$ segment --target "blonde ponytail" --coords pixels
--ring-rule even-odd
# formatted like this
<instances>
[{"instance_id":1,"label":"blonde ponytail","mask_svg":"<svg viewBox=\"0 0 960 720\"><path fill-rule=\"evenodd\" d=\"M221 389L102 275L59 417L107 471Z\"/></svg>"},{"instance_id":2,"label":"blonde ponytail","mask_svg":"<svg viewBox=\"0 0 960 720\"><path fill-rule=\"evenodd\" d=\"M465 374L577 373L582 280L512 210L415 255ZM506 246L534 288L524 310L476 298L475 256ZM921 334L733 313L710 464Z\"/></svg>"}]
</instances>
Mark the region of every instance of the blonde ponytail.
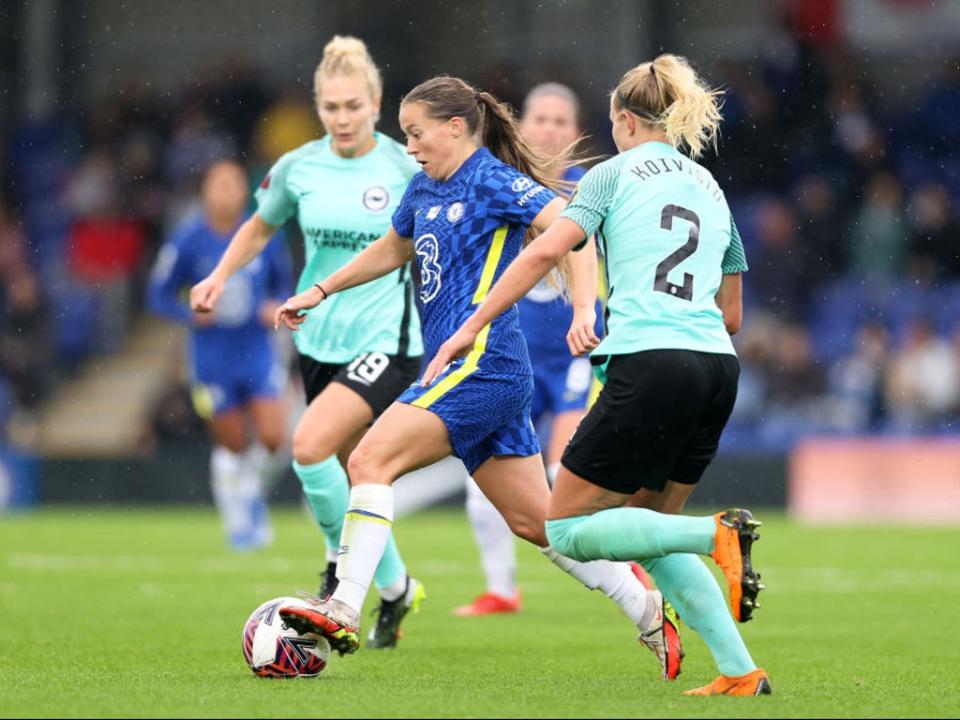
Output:
<instances>
[{"instance_id":1,"label":"blonde ponytail","mask_svg":"<svg viewBox=\"0 0 960 720\"><path fill-rule=\"evenodd\" d=\"M694 159L700 156L708 144L715 149L721 116L722 90L709 88L697 75L685 57L662 53L652 61L643 63L625 73L613 93L614 101L618 108L632 112L644 121L663 130L670 142L676 147L686 146Z\"/></svg>"},{"instance_id":2,"label":"blonde ponytail","mask_svg":"<svg viewBox=\"0 0 960 720\"><path fill-rule=\"evenodd\" d=\"M371 96L376 101L382 97L382 80L379 70L370 55L364 42L356 37L335 35L325 46L323 57L316 69L314 77L314 89L316 97L320 96L323 79L336 76L359 74L365 76Z\"/></svg>"}]
</instances>

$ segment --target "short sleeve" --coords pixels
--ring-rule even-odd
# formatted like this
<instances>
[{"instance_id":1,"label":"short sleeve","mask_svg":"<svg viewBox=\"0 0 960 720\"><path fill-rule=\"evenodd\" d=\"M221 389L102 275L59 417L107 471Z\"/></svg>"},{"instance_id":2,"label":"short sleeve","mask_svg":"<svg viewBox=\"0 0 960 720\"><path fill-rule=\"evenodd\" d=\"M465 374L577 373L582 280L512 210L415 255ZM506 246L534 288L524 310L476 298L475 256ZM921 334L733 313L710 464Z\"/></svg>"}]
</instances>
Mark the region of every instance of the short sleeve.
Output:
<instances>
[{"instance_id":1,"label":"short sleeve","mask_svg":"<svg viewBox=\"0 0 960 720\"><path fill-rule=\"evenodd\" d=\"M529 226L548 203L558 196L557 193L512 167L504 164L496 166L486 176L478 187L478 197L485 201L489 215L507 224Z\"/></svg>"},{"instance_id":2,"label":"short sleeve","mask_svg":"<svg viewBox=\"0 0 960 720\"><path fill-rule=\"evenodd\" d=\"M590 170L581 178L570 202L561 215L579 226L588 238L596 233L610 208L616 189L619 176L619 165L609 162L599 164Z\"/></svg>"},{"instance_id":3,"label":"short sleeve","mask_svg":"<svg viewBox=\"0 0 960 720\"><path fill-rule=\"evenodd\" d=\"M256 191L255 196L258 205L257 213L267 224L277 227L281 226L297 213L297 199L290 190L288 183L288 176L291 168L295 162L296 156L292 153L288 153L279 159L269 171Z\"/></svg>"},{"instance_id":4,"label":"short sleeve","mask_svg":"<svg viewBox=\"0 0 960 720\"><path fill-rule=\"evenodd\" d=\"M413 180L409 183L397 207L392 216L391 223L394 229L400 237L412 238L414 234L415 216L414 198L416 190L417 180L417 175Z\"/></svg>"},{"instance_id":5,"label":"short sleeve","mask_svg":"<svg viewBox=\"0 0 960 720\"><path fill-rule=\"evenodd\" d=\"M732 215L730 216L730 227L731 241L725 252L722 262L722 274L736 274L748 271L748 268L744 250L740 236Z\"/></svg>"}]
</instances>

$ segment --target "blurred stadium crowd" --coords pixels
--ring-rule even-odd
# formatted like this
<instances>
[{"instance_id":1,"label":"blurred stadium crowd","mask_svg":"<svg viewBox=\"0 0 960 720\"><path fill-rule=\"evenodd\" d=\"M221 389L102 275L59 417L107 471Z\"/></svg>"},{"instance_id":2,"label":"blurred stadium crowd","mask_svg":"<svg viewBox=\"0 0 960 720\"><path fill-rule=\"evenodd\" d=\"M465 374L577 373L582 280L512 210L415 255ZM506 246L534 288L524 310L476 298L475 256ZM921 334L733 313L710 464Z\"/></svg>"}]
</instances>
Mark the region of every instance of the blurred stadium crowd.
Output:
<instances>
[{"instance_id":1,"label":"blurred stadium crowd","mask_svg":"<svg viewBox=\"0 0 960 720\"><path fill-rule=\"evenodd\" d=\"M794 41L774 64L727 62L706 76L727 90L720 154L705 160L726 192L743 237L751 270L745 279L745 323L736 340L743 367L738 405L724 440L727 448L782 450L810 434L934 434L956 432L960 400L960 157L953 151L960 143L960 61L953 60L904 107L890 108L871 80L871 68L837 46ZM8 432L37 409L78 366L121 347L132 320L142 313L144 280L159 244L195 207L198 173L215 158L238 155L246 163L253 186L281 154L317 136L320 129L308 87L273 88L261 80L256 66L232 60L169 96L155 94L146 83L132 79L92 108L23 122L3 139L4 174L0 210L0 425ZM600 152L611 152L608 127L596 113L585 129ZM527 88L490 87L515 103Z\"/></svg>"}]
</instances>

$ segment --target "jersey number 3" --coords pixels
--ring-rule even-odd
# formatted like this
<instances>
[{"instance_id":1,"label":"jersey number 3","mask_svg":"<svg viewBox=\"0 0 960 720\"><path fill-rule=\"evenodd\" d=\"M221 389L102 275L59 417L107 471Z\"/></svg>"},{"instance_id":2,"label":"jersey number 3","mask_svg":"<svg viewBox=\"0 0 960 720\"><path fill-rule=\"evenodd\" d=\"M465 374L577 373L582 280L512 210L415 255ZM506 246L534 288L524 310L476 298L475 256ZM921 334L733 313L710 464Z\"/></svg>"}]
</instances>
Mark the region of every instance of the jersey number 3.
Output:
<instances>
[{"instance_id":1,"label":"jersey number 3","mask_svg":"<svg viewBox=\"0 0 960 720\"><path fill-rule=\"evenodd\" d=\"M661 215L661 228L668 231L672 230L673 221L674 217L688 221L690 225L688 238L686 243L662 260L657 266L653 289L684 300L691 301L693 297L693 286L694 278L692 274L685 272L682 285L678 285L667 280L669 272L695 252L699 243L700 220L695 212L677 205L669 204L663 207Z\"/></svg>"}]
</instances>

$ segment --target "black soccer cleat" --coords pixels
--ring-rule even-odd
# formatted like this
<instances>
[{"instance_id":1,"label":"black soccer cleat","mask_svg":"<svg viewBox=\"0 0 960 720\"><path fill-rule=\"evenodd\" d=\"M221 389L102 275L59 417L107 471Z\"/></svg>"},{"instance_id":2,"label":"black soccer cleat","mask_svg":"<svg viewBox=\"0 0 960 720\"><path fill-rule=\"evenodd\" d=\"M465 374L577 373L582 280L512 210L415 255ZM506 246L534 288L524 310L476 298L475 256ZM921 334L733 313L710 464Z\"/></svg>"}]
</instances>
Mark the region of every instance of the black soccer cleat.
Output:
<instances>
[{"instance_id":1,"label":"black soccer cleat","mask_svg":"<svg viewBox=\"0 0 960 720\"><path fill-rule=\"evenodd\" d=\"M396 600L392 601L381 600L380 606L372 611L378 616L376 624L371 630L366 640L365 647L371 649L395 648L401 636L400 624L409 611L418 612L420 602L427 597L422 583L414 578L408 576L406 589L403 595Z\"/></svg>"},{"instance_id":2,"label":"black soccer cleat","mask_svg":"<svg viewBox=\"0 0 960 720\"><path fill-rule=\"evenodd\" d=\"M336 576L337 562L328 562L326 569L321 574L321 583L318 595L321 600L325 600L330 598L336 590L339 584L339 580Z\"/></svg>"}]
</instances>

